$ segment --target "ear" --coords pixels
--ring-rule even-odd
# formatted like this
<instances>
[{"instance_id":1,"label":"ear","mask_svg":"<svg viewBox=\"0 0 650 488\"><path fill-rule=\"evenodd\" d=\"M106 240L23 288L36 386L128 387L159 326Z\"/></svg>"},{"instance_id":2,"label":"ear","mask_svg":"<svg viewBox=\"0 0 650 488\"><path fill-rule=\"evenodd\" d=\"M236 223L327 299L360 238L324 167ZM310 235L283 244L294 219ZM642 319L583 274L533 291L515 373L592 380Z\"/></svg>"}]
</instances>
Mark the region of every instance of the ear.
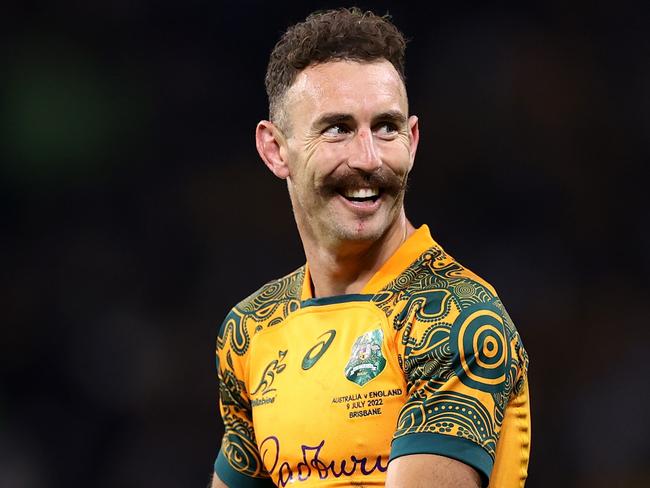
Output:
<instances>
[{"instance_id":1,"label":"ear","mask_svg":"<svg viewBox=\"0 0 650 488\"><path fill-rule=\"evenodd\" d=\"M410 116L408 121L409 129L410 155L411 166L413 165L415 158L419 141L419 121L417 116L414 115Z\"/></svg>"},{"instance_id":2,"label":"ear","mask_svg":"<svg viewBox=\"0 0 650 488\"><path fill-rule=\"evenodd\" d=\"M255 134L257 151L267 167L279 178L286 179L289 175L289 168L287 164L287 155L286 140L284 136L277 126L271 122L266 120L261 120L257 125Z\"/></svg>"}]
</instances>

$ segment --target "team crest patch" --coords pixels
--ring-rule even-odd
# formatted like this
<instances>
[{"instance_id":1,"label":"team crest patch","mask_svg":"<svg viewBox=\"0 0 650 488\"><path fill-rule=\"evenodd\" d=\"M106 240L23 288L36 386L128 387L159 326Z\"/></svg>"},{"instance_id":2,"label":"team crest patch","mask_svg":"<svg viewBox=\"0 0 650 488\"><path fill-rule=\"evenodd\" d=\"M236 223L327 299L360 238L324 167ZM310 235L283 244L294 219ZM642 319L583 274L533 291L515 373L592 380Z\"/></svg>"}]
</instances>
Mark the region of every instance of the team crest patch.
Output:
<instances>
[{"instance_id":1,"label":"team crest patch","mask_svg":"<svg viewBox=\"0 0 650 488\"><path fill-rule=\"evenodd\" d=\"M353 346L350 358L344 370L345 375L347 379L361 386L363 386L376 377L382 372L386 364L386 360L382 353L383 333L381 329L376 329L365 333L357 338Z\"/></svg>"}]
</instances>

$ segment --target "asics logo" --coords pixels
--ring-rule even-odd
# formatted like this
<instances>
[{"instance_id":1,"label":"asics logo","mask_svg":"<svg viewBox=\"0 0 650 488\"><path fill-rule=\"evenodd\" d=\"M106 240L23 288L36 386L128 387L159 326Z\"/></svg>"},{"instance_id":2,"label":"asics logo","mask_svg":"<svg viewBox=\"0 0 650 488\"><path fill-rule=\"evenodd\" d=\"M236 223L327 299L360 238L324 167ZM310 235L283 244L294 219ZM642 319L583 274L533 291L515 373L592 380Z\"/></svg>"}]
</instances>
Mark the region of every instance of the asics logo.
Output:
<instances>
[{"instance_id":1,"label":"asics logo","mask_svg":"<svg viewBox=\"0 0 650 488\"><path fill-rule=\"evenodd\" d=\"M333 341L336 335L336 330L329 330L317 338L322 339L309 349L302 360L302 369L307 370L314 366L327 350Z\"/></svg>"}]
</instances>

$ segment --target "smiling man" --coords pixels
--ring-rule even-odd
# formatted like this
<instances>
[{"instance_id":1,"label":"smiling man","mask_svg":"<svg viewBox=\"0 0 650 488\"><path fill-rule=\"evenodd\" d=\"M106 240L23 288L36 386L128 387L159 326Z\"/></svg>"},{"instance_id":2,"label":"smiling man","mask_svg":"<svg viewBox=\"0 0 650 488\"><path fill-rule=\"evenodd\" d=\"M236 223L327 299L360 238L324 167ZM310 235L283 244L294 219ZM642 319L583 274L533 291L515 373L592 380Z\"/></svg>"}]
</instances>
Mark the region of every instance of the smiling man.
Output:
<instances>
[{"instance_id":1,"label":"smiling man","mask_svg":"<svg viewBox=\"0 0 650 488\"><path fill-rule=\"evenodd\" d=\"M258 123L256 134L257 150L269 169L286 182L307 263L286 277L272 281L233 308L224 321L216 344L221 408L225 429L212 487L302 486L473 487L522 487L526 479L530 440L527 376L528 359L517 332L494 289L446 253L423 225L416 229L405 216L404 197L407 179L415 158L419 136L417 116L410 115L404 80L404 38L388 19L354 9L340 9L313 14L284 33L271 55L266 78L271 120Z\"/></svg>"}]
</instances>

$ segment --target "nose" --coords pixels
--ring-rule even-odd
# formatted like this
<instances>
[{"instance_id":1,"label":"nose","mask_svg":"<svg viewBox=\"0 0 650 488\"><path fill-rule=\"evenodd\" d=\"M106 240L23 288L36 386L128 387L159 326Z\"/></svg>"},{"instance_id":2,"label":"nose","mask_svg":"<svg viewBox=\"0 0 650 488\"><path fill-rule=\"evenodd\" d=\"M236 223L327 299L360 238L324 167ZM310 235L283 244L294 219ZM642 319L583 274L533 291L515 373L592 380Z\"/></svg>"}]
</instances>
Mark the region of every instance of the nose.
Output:
<instances>
[{"instance_id":1,"label":"nose","mask_svg":"<svg viewBox=\"0 0 650 488\"><path fill-rule=\"evenodd\" d=\"M373 172L382 166L382 161L379 155L371 129L365 129L358 131L350 145L350 152L348 160L348 166L352 168L361 170L367 172Z\"/></svg>"}]
</instances>

